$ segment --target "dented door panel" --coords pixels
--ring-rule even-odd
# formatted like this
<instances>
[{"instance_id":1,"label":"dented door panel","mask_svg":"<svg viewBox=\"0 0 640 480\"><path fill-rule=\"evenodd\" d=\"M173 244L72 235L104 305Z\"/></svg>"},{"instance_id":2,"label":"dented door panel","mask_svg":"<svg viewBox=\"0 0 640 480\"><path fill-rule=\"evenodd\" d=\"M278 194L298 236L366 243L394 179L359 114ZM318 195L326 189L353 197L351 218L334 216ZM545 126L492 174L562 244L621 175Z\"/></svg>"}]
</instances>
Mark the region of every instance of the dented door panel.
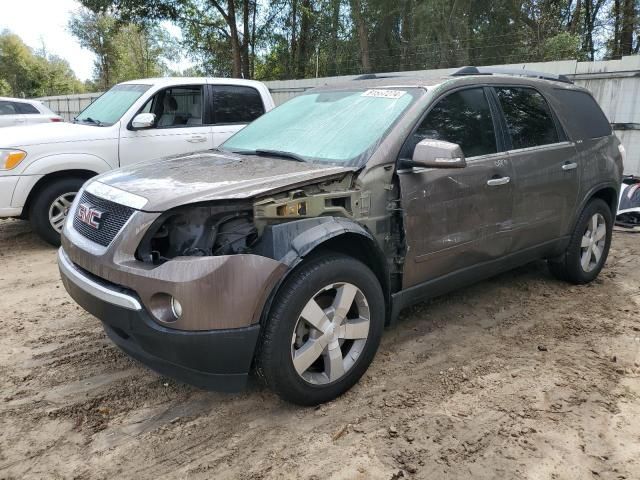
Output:
<instances>
[{"instance_id":1,"label":"dented door panel","mask_svg":"<svg viewBox=\"0 0 640 480\"><path fill-rule=\"evenodd\" d=\"M513 172L508 156L504 153L468 159L466 169L418 169L399 171L402 204L406 238L406 253L403 276L403 289L473 265L500 257L508 253L511 245L513 186L512 180ZM508 178L508 182L499 185L489 186L488 181Z\"/></svg>"},{"instance_id":2,"label":"dented door panel","mask_svg":"<svg viewBox=\"0 0 640 480\"><path fill-rule=\"evenodd\" d=\"M568 229L574 214L578 193L581 170L579 166L581 162L574 145L570 141L546 146L510 151L509 155L515 174L514 207L513 215L514 223L514 251L538 245L568 234Z\"/></svg>"}]
</instances>

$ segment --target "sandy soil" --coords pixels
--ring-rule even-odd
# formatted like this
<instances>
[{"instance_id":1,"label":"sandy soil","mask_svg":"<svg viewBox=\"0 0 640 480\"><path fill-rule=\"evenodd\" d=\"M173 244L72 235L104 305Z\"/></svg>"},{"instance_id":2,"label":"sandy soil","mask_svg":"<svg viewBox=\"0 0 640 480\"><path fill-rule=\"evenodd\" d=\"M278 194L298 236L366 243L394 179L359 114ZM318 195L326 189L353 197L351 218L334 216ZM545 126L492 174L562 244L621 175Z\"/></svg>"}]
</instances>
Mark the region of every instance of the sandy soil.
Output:
<instances>
[{"instance_id":1,"label":"sandy soil","mask_svg":"<svg viewBox=\"0 0 640 480\"><path fill-rule=\"evenodd\" d=\"M640 235L617 233L607 267L594 284L577 288L552 279L541 261L409 310L397 327L387 332L375 361L361 382L343 397L319 408L304 409L288 405L260 386L238 395L207 393L158 376L128 358L108 342L98 322L71 302L59 281L54 250L37 239L23 221L0 221L0 306L3 330L0 339L0 478L186 478L249 479L275 478L332 479L464 478L625 479L640 477Z\"/></svg>"}]
</instances>

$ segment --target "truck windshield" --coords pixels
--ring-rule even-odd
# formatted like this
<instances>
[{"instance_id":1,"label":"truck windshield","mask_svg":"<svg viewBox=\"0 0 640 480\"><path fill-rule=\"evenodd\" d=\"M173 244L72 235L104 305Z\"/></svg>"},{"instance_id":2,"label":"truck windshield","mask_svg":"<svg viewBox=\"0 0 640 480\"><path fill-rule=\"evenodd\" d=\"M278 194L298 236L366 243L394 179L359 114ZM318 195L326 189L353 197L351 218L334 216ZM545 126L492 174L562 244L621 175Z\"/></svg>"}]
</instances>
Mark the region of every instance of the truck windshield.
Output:
<instances>
[{"instance_id":1,"label":"truck windshield","mask_svg":"<svg viewBox=\"0 0 640 480\"><path fill-rule=\"evenodd\" d=\"M403 113L424 91L418 88L380 89L314 92L298 96L259 118L222 144L221 149L242 154L272 155L299 161L326 163L348 166L357 166L364 164Z\"/></svg>"},{"instance_id":2,"label":"truck windshield","mask_svg":"<svg viewBox=\"0 0 640 480\"><path fill-rule=\"evenodd\" d=\"M81 112L75 119L76 122L100 126L106 126L111 125L118 121L124 114L142 94L150 88L150 85L125 84L115 86L102 95Z\"/></svg>"}]
</instances>

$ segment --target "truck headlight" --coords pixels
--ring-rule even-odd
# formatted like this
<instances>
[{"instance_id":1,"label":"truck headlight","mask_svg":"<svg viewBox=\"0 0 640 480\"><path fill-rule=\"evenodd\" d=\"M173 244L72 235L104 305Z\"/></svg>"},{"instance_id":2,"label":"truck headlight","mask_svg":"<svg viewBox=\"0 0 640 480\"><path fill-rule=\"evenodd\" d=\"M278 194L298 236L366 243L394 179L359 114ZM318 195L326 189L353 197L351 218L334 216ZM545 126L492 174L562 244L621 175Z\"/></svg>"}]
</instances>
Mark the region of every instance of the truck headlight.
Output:
<instances>
[{"instance_id":1,"label":"truck headlight","mask_svg":"<svg viewBox=\"0 0 640 480\"><path fill-rule=\"evenodd\" d=\"M0 170L10 170L17 166L27 155L25 151L14 149L0 149Z\"/></svg>"}]
</instances>

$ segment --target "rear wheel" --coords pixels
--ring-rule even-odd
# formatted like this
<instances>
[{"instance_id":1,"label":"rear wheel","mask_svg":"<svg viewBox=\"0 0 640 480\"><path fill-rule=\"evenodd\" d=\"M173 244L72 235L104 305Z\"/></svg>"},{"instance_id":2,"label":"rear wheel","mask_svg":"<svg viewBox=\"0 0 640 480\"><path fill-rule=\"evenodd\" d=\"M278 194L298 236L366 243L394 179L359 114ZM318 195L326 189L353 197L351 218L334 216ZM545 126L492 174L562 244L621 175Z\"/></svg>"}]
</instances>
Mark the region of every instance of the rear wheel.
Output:
<instances>
[{"instance_id":1,"label":"rear wheel","mask_svg":"<svg viewBox=\"0 0 640 480\"><path fill-rule=\"evenodd\" d=\"M377 350L384 325L385 306L381 287L375 275L362 263L350 257L331 254L315 258L294 271L277 294L263 337L257 361L258 372L272 389L285 400L302 405L314 405L328 401L343 393L356 383L369 366Z\"/></svg>"},{"instance_id":2,"label":"rear wheel","mask_svg":"<svg viewBox=\"0 0 640 480\"><path fill-rule=\"evenodd\" d=\"M561 257L548 262L551 272L558 278L576 284L582 284L591 282L597 277L603 267L609 252L613 228L613 216L608 204L600 199L593 199L586 206L579 218L566 251Z\"/></svg>"},{"instance_id":3,"label":"rear wheel","mask_svg":"<svg viewBox=\"0 0 640 480\"><path fill-rule=\"evenodd\" d=\"M52 245L56 246L60 246L60 234L64 225L67 215L75 196L83 184L85 180L78 178L67 178L56 180L50 183L40 190L37 195L30 208L29 217L34 231L44 240Z\"/></svg>"}]
</instances>

